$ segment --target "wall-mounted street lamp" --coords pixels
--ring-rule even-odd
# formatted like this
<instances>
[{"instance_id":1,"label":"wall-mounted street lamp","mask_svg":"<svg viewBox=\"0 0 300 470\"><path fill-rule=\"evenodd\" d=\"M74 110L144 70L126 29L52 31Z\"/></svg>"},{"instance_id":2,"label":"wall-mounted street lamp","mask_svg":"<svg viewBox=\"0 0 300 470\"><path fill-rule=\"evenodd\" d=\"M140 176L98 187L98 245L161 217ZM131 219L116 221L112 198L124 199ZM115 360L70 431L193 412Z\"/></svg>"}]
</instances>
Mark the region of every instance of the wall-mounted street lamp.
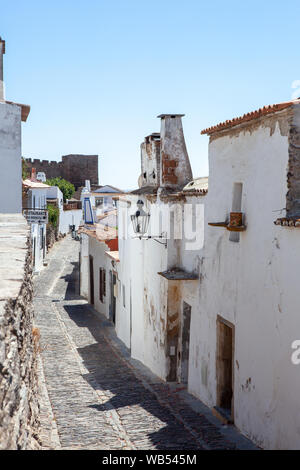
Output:
<instances>
[{"instance_id":1,"label":"wall-mounted street lamp","mask_svg":"<svg viewBox=\"0 0 300 470\"><path fill-rule=\"evenodd\" d=\"M150 214L148 214L143 210L143 206L144 204L142 200L138 200L137 203L138 209L134 215L131 215L131 220L133 225L133 229L135 233L141 237L147 232L148 227L150 218Z\"/></svg>"},{"instance_id":2,"label":"wall-mounted street lamp","mask_svg":"<svg viewBox=\"0 0 300 470\"><path fill-rule=\"evenodd\" d=\"M131 215L131 221L133 226L134 234L135 232L139 239L152 239L163 245L167 248L167 241L163 242L162 242L156 239L158 238L166 238L162 235L164 234L158 236L152 237L154 236L145 236L146 231L147 232L149 224L150 218L150 213L146 213L143 209L144 204L142 200L138 200L137 203L138 209L135 214Z\"/></svg>"}]
</instances>

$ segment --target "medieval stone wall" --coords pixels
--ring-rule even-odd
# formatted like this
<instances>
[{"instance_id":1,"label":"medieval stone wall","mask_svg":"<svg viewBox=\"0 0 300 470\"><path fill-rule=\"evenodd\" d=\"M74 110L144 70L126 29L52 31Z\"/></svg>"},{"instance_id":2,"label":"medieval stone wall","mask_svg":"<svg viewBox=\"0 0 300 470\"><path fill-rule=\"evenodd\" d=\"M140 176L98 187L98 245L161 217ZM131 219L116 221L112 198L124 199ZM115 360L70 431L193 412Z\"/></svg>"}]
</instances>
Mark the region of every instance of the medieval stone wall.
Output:
<instances>
[{"instance_id":1,"label":"medieval stone wall","mask_svg":"<svg viewBox=\"0 0 300 470\"><path fill-rule=\"evenodd\" d=\"M38 393L37 362L39 333L33 324L33 317L32 298L33 294L31 249L28 241L29 227L21 215L16 215L13 219L7 216L4 223L0 217L1 249L0 260L6 268L1 274L1 278L0 299L0 450L9 449L38 449L39 412Z\"/></svg>"},{"instance_id":2,"label":"medieval stone wall","mask_svg":"<svg viewBox=\"0 0 300 470\"><path fill-rule=\"evenodd\" d=\"M61 177L72 183L77 188L85 185L85 180L90 180L92 185L98 185L98 155L70 155L62 156L62 161L60 162L35 159L26 159L26 162L29 169L35 168L37 172L45 172L46 178Z\"/></svg>"}]
</instances>

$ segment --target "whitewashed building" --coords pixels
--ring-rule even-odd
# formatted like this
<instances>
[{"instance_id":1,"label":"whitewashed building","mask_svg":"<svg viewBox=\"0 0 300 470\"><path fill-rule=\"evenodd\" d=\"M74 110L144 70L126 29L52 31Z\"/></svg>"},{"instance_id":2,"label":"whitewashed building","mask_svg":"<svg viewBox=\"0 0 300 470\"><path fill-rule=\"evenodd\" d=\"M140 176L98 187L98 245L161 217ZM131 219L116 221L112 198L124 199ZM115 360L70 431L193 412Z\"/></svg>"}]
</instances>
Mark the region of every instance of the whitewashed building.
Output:
<instances>
[{"instance_id":1,"label":"whitewashed building","mask_svg":"<svg viewBox=\"0 0 300 470\"><path fill-rule=\"evenodd\" d=\"M30 107L26 105L12 102L5 99L5 95L3 73L3 56L5 53L5 41L0 38L0 152L1 184L0 213L22 213L22 179L21 122L26 122L28 116L30 111Z\"/></svg>"},{"instance_id":2,"label":"whitewashed building","mask_svg":"<svg viewBox=\"0 0 300 470\"><path fill-rule=\"evenodd\" d=\"M199 278L200 260L199 255L203 242L204 202L207 190L207 178L201 187L191 188L192 173L186 148L182 126L181 115L164 115L159 116L161 120L161 133L150 134L141 145L141 165L140 188L120 198L118 203L119 259L116 276L116 316L115 321L117 334L130 350L133 358L138 359L164 380L188 383L190 320L199 302ZM143 224L135 220L136 214L142 212L148 216L149 228L145 234L142 230L134 232L134 226Z\"/></svg>"},{"instance_id":3,"label":"whitewashed building","mask_svg":"<svg viewBox=\"0 0 300 470\"><path fill-rule=\"evenodd\" d=\"M80 201L67 201L67 203L64 203L63 198L63 194L61 190L56 186L50 186L47 192L47 202L56 206L59 210L59 218L58 231L60 235L65 235L70 232L72 226L74 225L76 232L82 222L83 217L82 210L82 205Z\"/></svg>"},{"instance_id":4,"label":"whitewashed building","mask_svg":"<svg viewBox=\"0 0 300 470\"><path fill-rule=\"evenodd\" d=\"M39 273L46 255L46 238L47 220L43 221L43 214L47 209L47 193L50 187L45 184L40 182L35 179L35 171L32 171L32 179L27 179L23 181L23 205L24 213L28 219L31 227L31 237L32 245L33 263L34 271ZM31 223L29 218L31 214L37 214L41 212L41 221Z\"/></svg>"},{"instance_id":5,"label":"whitewashed building","mask_svg":"<svg viewBox=\"0 0 300 470\"><path fill-rule=\"evenodd\" d=\"M97 189L92 192L92 196L94 197L96 213L97 217L108 212L116 209L117 197L123 194L123 191L110 185L104 185Z\"/></svg>"},{"instance_id":6,"label":"whitewashed building","mask_svg":"<svg viewBox=\"0 0 300 470\"><path fill-rule=\"evenodd\" d=\"M300 449L300 367L299 362L300 317L298 309L300 250L300 114L300 99L263 108L202 131L210 136L209 151L209 191L206 203L204 248L202 252L199 302L191 320L189 391L211 407L216 407L216 414L229 417L242 432L265 449Z\"/></svg>"},{"instance_id":7,"label":"whitewashed building","mask_svg":"<svg viewBox=\"0 0 300 470\"><path fill-rule=\"evenodd\" d=\"M116 264L118 261L118 233L116 229L107 225L104 218L100 223L82 226L79 230L81 243L80 258L80 294L87 299L92 306L100 313L104 314L111 321L115 322L116 306L115 278L116 274ZM116 209L114 214L116 220ZM116 221L114 225L118 225Z\"/></svg>"}]
</instances>

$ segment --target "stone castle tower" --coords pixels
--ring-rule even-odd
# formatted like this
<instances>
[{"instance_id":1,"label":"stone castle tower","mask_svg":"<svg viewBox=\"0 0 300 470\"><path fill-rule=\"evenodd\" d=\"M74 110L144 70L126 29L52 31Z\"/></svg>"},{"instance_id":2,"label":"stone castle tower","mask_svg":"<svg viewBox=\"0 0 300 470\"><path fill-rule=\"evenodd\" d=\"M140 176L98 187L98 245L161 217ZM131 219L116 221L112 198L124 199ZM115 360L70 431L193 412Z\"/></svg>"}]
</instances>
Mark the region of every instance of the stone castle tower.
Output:
<instances>
[{"instance_id":1,"label":"stone castle tower","mask_svg":"<svg viewBox=\"0 0 300 470\"><path fill-rule=\"evenodd\" d=\"M37 172L45 172L46 178L61 177L75 185L75 189L85 185L85 180L90 180L91 185L98 185L98 155L89 155L72 154L63 156L61 162L43 160L33 159L35 160L26 159L26 162L29 169L35 168Z\"/></svg>"}]
</instances>

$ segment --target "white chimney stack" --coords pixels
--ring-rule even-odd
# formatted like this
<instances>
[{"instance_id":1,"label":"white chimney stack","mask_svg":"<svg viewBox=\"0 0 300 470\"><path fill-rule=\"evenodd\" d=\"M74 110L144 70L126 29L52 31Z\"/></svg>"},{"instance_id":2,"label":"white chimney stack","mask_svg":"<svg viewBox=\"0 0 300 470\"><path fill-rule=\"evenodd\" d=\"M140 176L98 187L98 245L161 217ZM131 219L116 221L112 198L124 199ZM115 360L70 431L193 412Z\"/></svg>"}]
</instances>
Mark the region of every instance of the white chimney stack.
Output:
<instances>
[{"instance_id":1,"label":"white chimney stack","mask_svg":"<svg viewBox=\"0 0 300 470\"><path fill-rule=\"evenodd\" d=\"M4 80L3 77L3 56L5 53L5 42L0 36L0 100L5 100Z\"/></svg>"},{"instance_id":2,"label":"white chimney stack","mask_svg":"<svg viewBox=\"0 0 300 470\"><path fill-rule=\"evenodd\" d=\"M157 117L161 119L160 144L161 159L160 176L160 184L162 187L177 188L181 188L191 181L193 178L190 162L186 147L182 124L182 120L183 114L162 114Z\"/></svg>"}]
</instances>

